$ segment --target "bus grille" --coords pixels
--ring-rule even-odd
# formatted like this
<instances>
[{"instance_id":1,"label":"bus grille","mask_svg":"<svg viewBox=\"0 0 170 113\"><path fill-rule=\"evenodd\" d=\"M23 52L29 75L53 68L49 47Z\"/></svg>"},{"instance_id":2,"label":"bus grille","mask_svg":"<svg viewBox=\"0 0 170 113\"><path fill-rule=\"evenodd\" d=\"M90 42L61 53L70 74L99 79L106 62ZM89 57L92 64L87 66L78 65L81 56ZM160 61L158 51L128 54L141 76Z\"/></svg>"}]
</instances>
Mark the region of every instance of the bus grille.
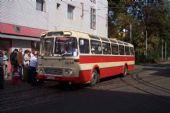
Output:
<instances>
[{"instance_id":1,"label":"bus grille","mask_svg":"<svg viewBox=\"0 0 170 113\"><path fill-rule=\"evenodd\" d=\"M62 75L63 73L62 69L60 68L45 68L44 70L46 74L51 74L58 75Z\"/></svg>"}]
</instances>

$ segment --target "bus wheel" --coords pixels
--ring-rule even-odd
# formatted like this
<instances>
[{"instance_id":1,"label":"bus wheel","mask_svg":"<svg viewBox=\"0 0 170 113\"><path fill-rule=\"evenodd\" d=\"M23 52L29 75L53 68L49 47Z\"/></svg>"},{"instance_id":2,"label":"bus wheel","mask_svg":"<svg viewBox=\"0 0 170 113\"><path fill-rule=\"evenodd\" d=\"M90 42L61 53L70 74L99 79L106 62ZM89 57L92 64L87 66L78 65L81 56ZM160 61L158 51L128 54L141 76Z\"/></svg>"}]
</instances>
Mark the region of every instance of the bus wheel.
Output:
<instances>
[{"instance_id":1,"label":"bus wheel","mask_svg":"<svg viewBox=\"0 0 170 113\"><path fill-rule=\"evenodd\" d=\"M90 86L95 86L99 79L99 75L97 71L95 69L92 74L92 78L90 82Z\"/></svg>"},{"instance_id":2,"label":"bus wheel","mask_svg":"<svg viewBox=\"0 0 170 113\"><path fill-rule=\"evenodd\" d=\"M123 77L128 75L128 69L127 65L125 65L123 71Z\"/></svg>"}]
</instances>

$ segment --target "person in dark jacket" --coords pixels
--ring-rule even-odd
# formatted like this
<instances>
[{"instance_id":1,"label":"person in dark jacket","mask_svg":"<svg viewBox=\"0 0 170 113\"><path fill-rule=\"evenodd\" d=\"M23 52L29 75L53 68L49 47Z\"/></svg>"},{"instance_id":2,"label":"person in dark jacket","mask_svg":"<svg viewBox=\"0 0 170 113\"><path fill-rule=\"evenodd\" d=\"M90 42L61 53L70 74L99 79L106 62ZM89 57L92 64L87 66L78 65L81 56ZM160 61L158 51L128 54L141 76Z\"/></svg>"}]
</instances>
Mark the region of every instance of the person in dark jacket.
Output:
<instances>
[{"instance_id":1,"label":"person in dark jacket","mask_svg":"<svg viewBox=\"0 0 170 113\"><path fill-rule=\"evenodd\" d=\"M11 53L10 58L10 60L12 68L12 77L14 74L14 72L16 72L18 67L18 63L17 58L18 49L13 49L15 50Z\"/></svg>"},{"instance_id":2,"label":"person in dark jacket","mask_svg":"<svg viewBox=\"0 0 170 113\"><path fill-rule=\"evenodd\" d=\"M4 89L4 74L3 67L4 63L3 62L3 53L0 49L0 89Z\"/></svg>"}]
</instances>

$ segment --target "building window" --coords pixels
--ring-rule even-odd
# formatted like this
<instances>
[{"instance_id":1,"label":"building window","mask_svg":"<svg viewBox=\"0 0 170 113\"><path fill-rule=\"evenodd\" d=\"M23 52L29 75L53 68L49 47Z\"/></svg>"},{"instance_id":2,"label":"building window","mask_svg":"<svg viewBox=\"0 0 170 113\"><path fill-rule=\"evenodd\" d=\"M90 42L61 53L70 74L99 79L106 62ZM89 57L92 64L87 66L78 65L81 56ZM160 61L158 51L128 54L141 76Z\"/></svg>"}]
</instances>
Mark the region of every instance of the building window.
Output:
<instances>
[{"instance_id":1,"label":"building window","mask_svg":"<svg viewBox=\"0 0 170 113\"><path fill-rule=\"evenodd\" d=\"M90 15L90 25L91 29L96 29L96 10L93 8L91 8Z\"/></svg>"},{"instance_id":2,"label":"building window","mask_svg":"<svg viewBox=\"0 0 170 113\"><path fill-rule=\"evenodd\" d=\"M45 1L43 0L36 0L36 10L43 11L45 11Z\"/></svg>"},{"instance_id":3,"label":"building window","mask_svg":"<svg viewBox=\"0 0 170 113\"><path fill-rule=\"evenodd\" d=\"M96 3L96 0L90 0L91 2Z\"/></svg>"},{"instance_id":4,"label":"building window","mask_svg":"<svg viewBox=\"0 0 170 113\"><path fill-rule=\"evenodd\" d=\"M21 31L21 27L19 26L14 26L15 33L16 32L20 33L19 32Z\"/></svg>"},{"instance_id":5,"label":"building window","mask_svg":"<svg viewBox=\"0 0 170 113\"><path fill-rule=\"evenodd\" d=\"M74 13L74 9L75 7L71 5L68 5L68 12L67 10L68 14L67 17L68 15L68 19L73 20Z\"/></svg>"},{"instance_id":6,"label":"building window","mask_svg":"<svg viewBox=\"0 0 170 113\"><path fill-rule=\"evenodd\" d=\"M59 8L61 4L59 3L56 4L56 9L60 9Z\"/></svg>"}]
</instances>

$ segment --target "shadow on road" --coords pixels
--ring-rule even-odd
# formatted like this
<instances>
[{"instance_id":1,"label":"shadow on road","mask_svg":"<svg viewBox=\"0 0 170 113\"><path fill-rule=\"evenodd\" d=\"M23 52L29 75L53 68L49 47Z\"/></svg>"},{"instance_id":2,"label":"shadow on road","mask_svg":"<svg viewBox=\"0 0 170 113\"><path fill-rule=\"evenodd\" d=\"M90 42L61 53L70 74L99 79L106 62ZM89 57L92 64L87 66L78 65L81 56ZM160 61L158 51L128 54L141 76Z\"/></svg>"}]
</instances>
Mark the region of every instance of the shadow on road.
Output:
<instances>
[{"instance_id":1,"label":"shadow on road","mask_svg":"<svg viewBox=\"0 0 170 113\"><path fill-rule=\"evenodd\" d=\"M64 91L58 90L57 92L55 88L48 89L48 93L46 89L47 88L42 88L38 89L33 89L32 92L25 92L23 96L23 92L13 95L13 97L7 95L3 95L1 94L0 102L1 104L0 109L1 113L169 113L170 111L170 101L168 96L167 100L153 96L153 95L138 93L126 92L118 91L100 90L88 88L84 88L79 90Z\"/></svg>"},{"instance_id":2,"label":"shadow on road","mask_svg":"<svg viewBox=\"0 0 170 113\"><path fill-rule=\"evenodd\" d=\"M158 76L170 77L170 64L156 64L152 65L141 65L145 67L143 68L144 72L145 70L149 70L154 71L151 75Z\"/></svg>"},{"instance_id":3,"label":"shadow on road","mask_svg":"<svg viewBox=\"0 0 170 113\"><path fill-rule=\"evenodd\" d=\"M66 85L53 84L49 84L42 86L33 88L26 84L21 84L17 86L8 88L0 91L0 113L170 113L170 96L161 96L150 94L141 90L140 91L134 87L130 87L126 84L122 84L124 85L122 90L114 90L114 86L116 82L121 82L117 86L123 83L118 80L113 82L113 80L121 76L119 74L118 76L110 77L102 80L98 85L94 87L90 87L86 85L70 85L64 84ZM146 65L142 70L151 70L153 71L152 75L170 77L170 68L169 64L163 65L154 65L156 66ZM110 88L108 87L113 86Z\"/></svg>"},{"instance_id":4,"label":"shadow on road","mask_svg":"<svg viewBox=\"0 0 170 113\"><path fill-rule=\"evenodd\" d=\"M51 89L55 88L60 90L63 91L69 91L80 90L84 88L91 87L87 84L74 84L70 85L67 83L63 83L59 84L56 83L49 85L42 85L43 88L45 86L47 88L51 88ZM121 73L120 75L117 75L105 78L101 79L99 83L97 84L100 85L105 84L109 84L110 82L114 82L111 80L115 80L114 79L122 77Z\"/></svg>"}]
</instances>

